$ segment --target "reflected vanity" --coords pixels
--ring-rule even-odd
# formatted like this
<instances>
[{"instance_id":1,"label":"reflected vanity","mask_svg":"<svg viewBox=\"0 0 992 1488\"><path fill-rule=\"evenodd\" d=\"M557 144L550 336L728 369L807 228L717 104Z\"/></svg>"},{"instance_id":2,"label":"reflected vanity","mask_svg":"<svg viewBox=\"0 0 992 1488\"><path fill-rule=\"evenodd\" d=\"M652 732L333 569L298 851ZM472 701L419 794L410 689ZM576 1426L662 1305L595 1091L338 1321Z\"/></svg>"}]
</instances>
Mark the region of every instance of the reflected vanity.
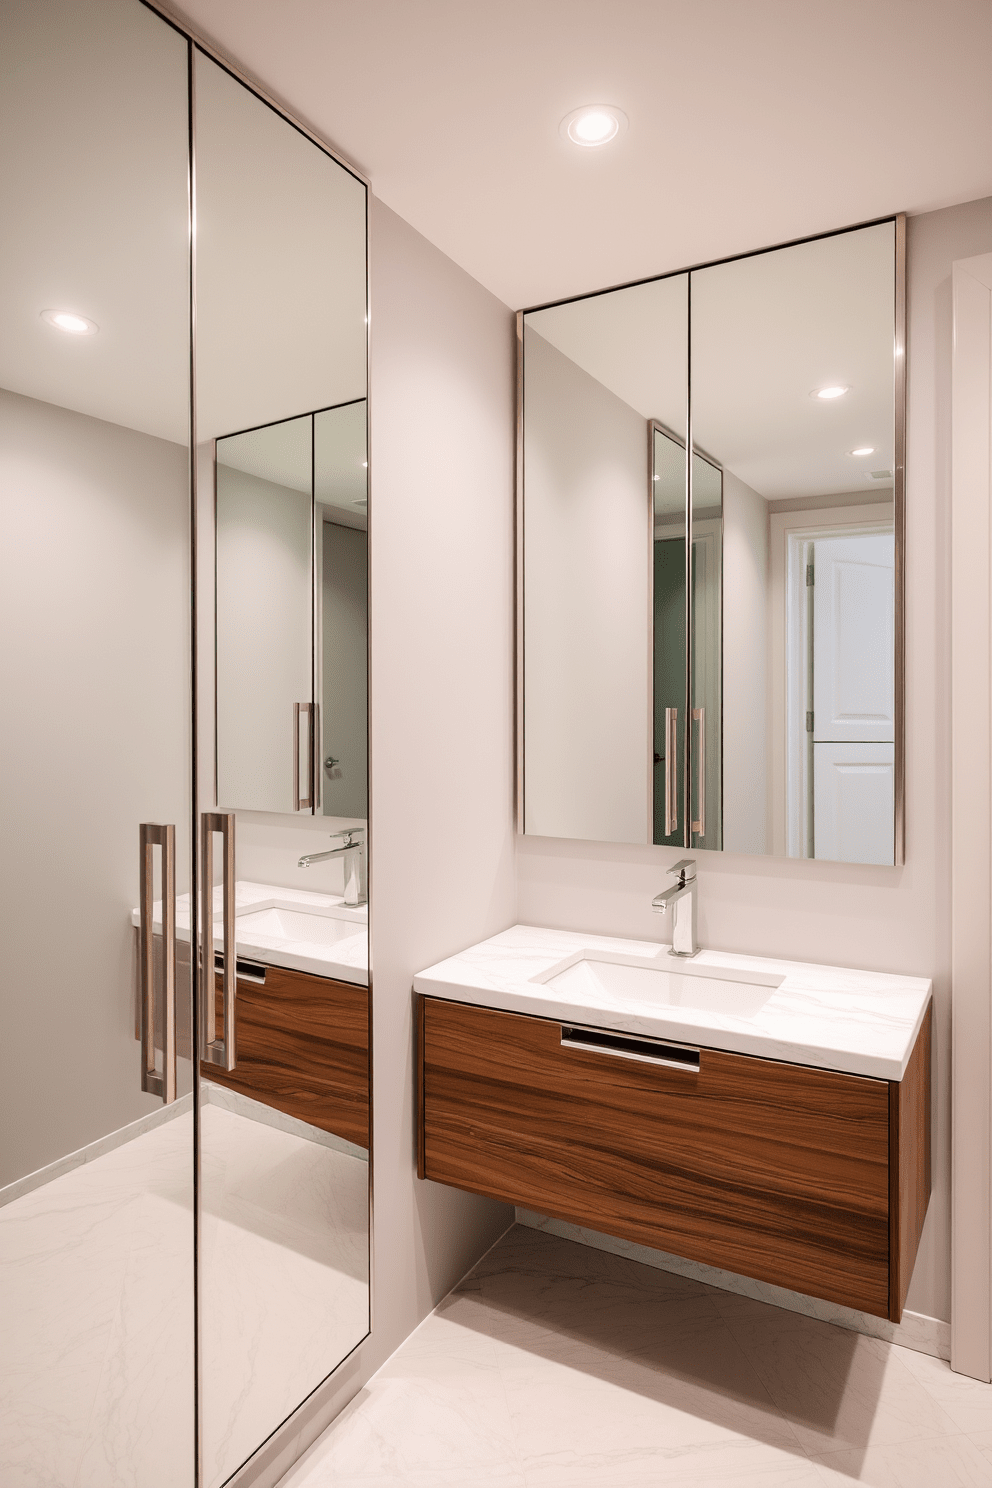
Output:
<instances>
[{"instance_id":1,"label":"reflected vanity","mask_svg":"<svg viewBox=\"0 0 992 1488\"><path fill-rule=\"evenodd\" d=\"M903 651L904 223L894 219L520 314L521 424L519 432L519 827L524 833L878 864L903 861Z\"/></svg>"}]
</instances>

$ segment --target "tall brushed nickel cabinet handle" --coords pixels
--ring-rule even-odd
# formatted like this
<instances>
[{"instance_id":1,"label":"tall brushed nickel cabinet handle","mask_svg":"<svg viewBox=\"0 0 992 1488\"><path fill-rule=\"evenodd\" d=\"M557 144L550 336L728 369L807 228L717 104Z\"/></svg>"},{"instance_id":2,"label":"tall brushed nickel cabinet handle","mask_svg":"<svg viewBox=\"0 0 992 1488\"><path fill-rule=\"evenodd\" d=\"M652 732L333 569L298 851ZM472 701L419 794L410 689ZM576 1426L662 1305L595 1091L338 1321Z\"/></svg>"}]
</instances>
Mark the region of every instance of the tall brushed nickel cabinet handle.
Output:
<instances>
[{"instance_id":1,"label":"tall brushed nickel cabinet handle","mask_svg":"<svg viewBox=\"0 0 992 1488\"><path fill-rule=\"evenodd\" d=\"M676 770L677 762L677 726L678 708L665 708L665 836L670 835L678 829L678 814L677 803L678 799Z\"/></svg>"},{"instance_id":2,"label":"tall brushed nickel cabinet handle","mask_svg":"<svg viewBox=\"0 0 992 1488\"><path fill-rule=\"evenodd\" d=\"M139 827L140 864L139 869L139 974L141 1073L141 1091L160 1096L164 1104L175 1102L177 1087L176 1047L176 905L175 874L175 826L143 823ZM161 849L163 970L163 1064L161 1072L156 1069L154 970L153 883L153 852L156 845Z\"/></svg>"},{"instance_id":3,"label":"tall brushed nickel cabinet handle","mask_svg":"<svg viewBox=\"0 0 992 1488\"><path fill-rule=\"evenodd\" d=\"M294 703L293 765L293 791L294 811L314 808L314 736L315 730L314 707L309 703ZM301 716L304 712L307 716L307 796L300 796L300 746Z\"/></svg>"},{"instance_id":4,"label":"tall brushed nickel cabinet handle","mask_svg":"<svg viewBox=\"0 0 992 1488\"><path fill-rule=\"evenodd\" d=\"M694 722L698 722L699 728L698 768L697 775L697 798L699 815L697 820L692 821L692 831L701 835L705 833L705 707L693 709L692 716Z\"/></svg>"},{"instance_id":5,"label":"tall brushed nickel cabinet handle","mask_svg":"<svg viewBox=\"0 0 992 1488\"><path fill-rule=\"evenodd\" d=\"M201 940L200 1059L229 1071L236 1068L235 1012L236 978L235 873L235 814L231 812L204 812L201 817L201 901L200 934ZM213 929L213 832L221 833L223 843L222 878L223 967L223 1025L221 1038L217 1039Z\"/></svg>"}]
</instances>

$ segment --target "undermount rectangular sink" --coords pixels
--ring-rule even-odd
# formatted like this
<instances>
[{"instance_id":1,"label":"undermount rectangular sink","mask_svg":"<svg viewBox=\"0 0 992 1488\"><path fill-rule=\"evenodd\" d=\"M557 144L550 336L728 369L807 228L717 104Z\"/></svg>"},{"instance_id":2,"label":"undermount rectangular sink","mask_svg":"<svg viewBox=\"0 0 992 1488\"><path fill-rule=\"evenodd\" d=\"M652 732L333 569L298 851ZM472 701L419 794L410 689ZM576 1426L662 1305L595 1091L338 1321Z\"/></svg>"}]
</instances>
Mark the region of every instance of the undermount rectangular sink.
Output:
<instances>
[{"instance_id":1,"label":"undermount rectangular sink","mask_svg":"<svg viewBox=\"0 0 992 1488\"><path fill-rule=\"evenodd\" d=\"M338 918L322 912L309 912L297 907L270 906L263 908L238 912L236 918L236 934L239 939L262 937L266 939L327 945L332 945L344 939L364 932L366 927L363 922L352 919Z\"/></svg>"},{"instance_id":2,"label":"undermount rectangular sink","mask_svg":"<svg viewBox=\"0 0 992 1488\"><path fill-rule=\"evenodd\" d=\"M782 976L754 971L743 974L728 968L676 963L669 965L606 952L583 951L569 957L536 980L584 1002L607 1000L618 1003L631 1001L726 1014L742 1018L754 1017L784 980Z\"/></svg>"}]
</instances>

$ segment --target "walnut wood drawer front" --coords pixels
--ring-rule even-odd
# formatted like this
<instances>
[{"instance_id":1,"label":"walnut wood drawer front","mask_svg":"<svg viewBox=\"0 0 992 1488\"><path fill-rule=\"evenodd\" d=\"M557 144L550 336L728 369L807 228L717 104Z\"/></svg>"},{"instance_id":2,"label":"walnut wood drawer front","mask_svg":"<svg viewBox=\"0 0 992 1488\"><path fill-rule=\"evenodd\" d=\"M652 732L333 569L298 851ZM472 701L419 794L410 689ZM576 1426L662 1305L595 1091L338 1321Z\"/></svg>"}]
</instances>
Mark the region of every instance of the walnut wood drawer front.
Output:
<instances>
[{"instance_id":1,"label":"walnut wood drawer front","mask_svg":"<svg viewBox=\"0 0 992 1488\"><path fill-rule=\"evenodd\" d=\"M367 1148L369 1115L368 988L271 966L264 967L264 983L238 976L235 1008L236 1068L230 1074L214 1065L200 1062L203 1077L249 1096L283 1112ZM217 1027L222 1026L222 982L217 976Z\"/></svg>"},{"instance_id":2,"label":"walnut wood drawer front","mask_svg":"<svg viewBox=\"0 0 992 1488\"><path fill-rule=\"evenodd\" d=\"M561 1023L421 997L419 1039L422 1060L419 1171L427 1178L496 1197L597 1230L886 1317L903 1305L889 1297L890 1083L702 1048L697 1072L562 1044Z\"/></svg>"}]
</instances>

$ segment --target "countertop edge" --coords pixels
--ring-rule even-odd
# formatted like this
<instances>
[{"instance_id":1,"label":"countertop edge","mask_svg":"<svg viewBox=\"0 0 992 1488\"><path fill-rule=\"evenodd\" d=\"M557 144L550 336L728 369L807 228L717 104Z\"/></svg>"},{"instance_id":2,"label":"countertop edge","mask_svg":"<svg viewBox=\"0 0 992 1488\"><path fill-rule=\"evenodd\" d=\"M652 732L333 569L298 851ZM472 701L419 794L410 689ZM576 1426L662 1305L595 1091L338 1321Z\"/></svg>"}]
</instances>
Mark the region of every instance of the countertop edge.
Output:
<instances>
[{"instance_id":1,"label":"countertop edge","mask_svg":"<svg viewBox=\"0 0 992 1488\"><path fill-rule=\"evenodd\" d=\"M530 996L524 991L483 988L467 982L432 977L430 968L413 976L414 992L502 1012L517 1013L558 1023L566 1017L577 1026L598 1027L655 1037L669 1037L674 1041L852 1075L894 1082L903 1080L927 1010L933 1002L932 979L917 978L928 986L901 1059L833 1047L809 1045L778 1039L761 1031L751 1034L737 1030L722 1030L681 1022L676 1019L645 1017L561 1002L556 1005L549 999Z\"/></svg>"}]
</instances>

